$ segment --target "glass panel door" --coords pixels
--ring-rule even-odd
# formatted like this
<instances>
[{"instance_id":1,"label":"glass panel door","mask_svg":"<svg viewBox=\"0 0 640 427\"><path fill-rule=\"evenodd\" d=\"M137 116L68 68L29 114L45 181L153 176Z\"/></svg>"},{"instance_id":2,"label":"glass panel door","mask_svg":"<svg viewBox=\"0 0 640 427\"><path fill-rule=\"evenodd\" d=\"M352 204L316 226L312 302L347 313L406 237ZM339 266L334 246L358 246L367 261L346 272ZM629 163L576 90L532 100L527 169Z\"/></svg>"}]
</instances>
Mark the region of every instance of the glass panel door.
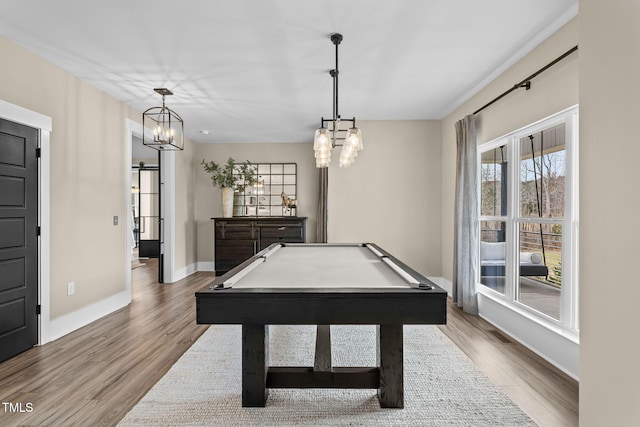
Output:
<instances>
[{"instance_id":1,"label":"glass panel door","mask_svg":"<svg viewBox=\"0 0 640 427\"><path fill-rule=\"evenodd\" d=\"M138 218L139 252L139 257L154 258L159 257L160 251L160 234L159 227L160 223L159 210L159 171L157 167L145 167L139 169L138 177L139 179L139 197L138 210L139 214Z\"/></svg>"}]
</instances>

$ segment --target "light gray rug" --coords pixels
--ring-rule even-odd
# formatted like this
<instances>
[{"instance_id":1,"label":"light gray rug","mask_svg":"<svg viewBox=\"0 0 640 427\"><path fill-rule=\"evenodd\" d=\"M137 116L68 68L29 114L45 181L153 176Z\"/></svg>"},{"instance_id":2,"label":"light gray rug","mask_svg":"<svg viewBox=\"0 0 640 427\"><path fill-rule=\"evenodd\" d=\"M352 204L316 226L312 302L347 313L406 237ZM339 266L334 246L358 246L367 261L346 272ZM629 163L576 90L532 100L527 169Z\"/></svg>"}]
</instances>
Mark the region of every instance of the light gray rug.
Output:
<instances>
[{"instance_id":1,"label":"light gray rug","mask_svg":"<svg viewBox=\"0 0 640 427\"><path fill-rule=\"evenodd\" d=\"M266 408L241 408L241 326L213 325L182 357L170 370L126 416L119 426L179 426L183 425L208 426L224 425L251 426L359 425L366 426L532 426L536 425L515 404L484 376L474 364L436 326L404 326L405 409L380 409L375 390L271 389ZM313 366L315 326L270 326L270 365ZM375 326L332 326L333 366L375 366Z\"/></svg>"}]
</instances>

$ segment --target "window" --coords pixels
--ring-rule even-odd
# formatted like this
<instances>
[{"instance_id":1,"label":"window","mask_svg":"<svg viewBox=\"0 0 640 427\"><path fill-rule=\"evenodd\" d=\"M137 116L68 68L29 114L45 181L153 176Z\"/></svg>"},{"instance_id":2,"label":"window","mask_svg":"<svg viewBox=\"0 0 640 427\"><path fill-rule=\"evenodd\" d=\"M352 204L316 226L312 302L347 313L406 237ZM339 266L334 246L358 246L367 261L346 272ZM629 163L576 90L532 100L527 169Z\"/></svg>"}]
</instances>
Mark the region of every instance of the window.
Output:
<instances>
[{"instance_id":1,"label":"window","mask_svg":"<svg viewBox=\"0 0 640 427\"><path fill-rule=\"evenodd\" d=\"M515 308L522 309L552 323L574 330L578 330L577 315L578 308L577 269L577 122L578 108L574 107L491 142L479 146L480 218L480 289L502 299Z\"/></svg>"},{"instance_id":2,"label":"window","mask_svg":"<svg viewBox=\"0 0 640 427\"><path fill-rule=\"evenodd\" d=\"M481 152L480 183L481 189L480 204L480 235L481 275L480 282L485 285L500 293L505 294L506 247L507 227L507 207L508 203L507 184L507 173L508 169L507 152L508 148L505 144L501 146Z\"/></svg>"}]
</instances>

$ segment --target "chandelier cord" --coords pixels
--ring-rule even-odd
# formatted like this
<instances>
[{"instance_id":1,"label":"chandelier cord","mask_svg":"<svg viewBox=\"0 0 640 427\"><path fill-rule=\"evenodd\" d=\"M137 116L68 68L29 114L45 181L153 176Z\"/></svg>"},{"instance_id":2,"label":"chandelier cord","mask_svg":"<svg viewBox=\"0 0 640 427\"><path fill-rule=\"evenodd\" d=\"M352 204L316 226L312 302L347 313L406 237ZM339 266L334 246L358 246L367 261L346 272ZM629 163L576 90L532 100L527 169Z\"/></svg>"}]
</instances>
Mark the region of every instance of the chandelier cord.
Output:
<instances>
[{"instance_id":1,"label":"chandelier cord","mask_svg":"<svg viewBox=\"0 0 640 427\"><path fill-rule=\"evenodd\" d=\"M331 36L331 40L335 47L335 68L329 71L333 81L333 118L332 141L332 145L335 146L338 138L338 129L340 120L339 107L339 56L338 47L342 40L342 35L338 33L333 33Z\"/></svg>"},{"instance_id":2,"label":"chandelier cord","mask_svg":"<svg viewBox=\"0 0 640 427\"><path fill-rule=\"evenodd\" d=\"M333 39L335 46L335 68L333 71L332 75L334 79L334 100L335 104L334 113L334 121L339 118L339 102L338 97L339 83L338 78L339 74L338 61L338 49L339 41L335 41L338 39Z\"/></svg>"}]
</instances>

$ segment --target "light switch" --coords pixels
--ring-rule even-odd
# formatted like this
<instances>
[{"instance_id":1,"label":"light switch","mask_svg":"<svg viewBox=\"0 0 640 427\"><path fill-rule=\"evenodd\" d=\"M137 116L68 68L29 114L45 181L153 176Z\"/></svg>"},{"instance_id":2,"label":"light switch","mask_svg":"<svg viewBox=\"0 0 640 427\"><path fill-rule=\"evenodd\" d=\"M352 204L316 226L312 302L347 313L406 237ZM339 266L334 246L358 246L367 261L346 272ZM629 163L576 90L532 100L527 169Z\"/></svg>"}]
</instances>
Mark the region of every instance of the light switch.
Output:
<instances>
[{"instance_id":1,"label":"light switch","mask_svg":"<svg viewBox=\"0 0 640 427\"><path fill-rule=\"evenodd\" d=\"M113 225L116 226L118 225L118 216L113 216Z\"/></svg>"}]
</instances>

